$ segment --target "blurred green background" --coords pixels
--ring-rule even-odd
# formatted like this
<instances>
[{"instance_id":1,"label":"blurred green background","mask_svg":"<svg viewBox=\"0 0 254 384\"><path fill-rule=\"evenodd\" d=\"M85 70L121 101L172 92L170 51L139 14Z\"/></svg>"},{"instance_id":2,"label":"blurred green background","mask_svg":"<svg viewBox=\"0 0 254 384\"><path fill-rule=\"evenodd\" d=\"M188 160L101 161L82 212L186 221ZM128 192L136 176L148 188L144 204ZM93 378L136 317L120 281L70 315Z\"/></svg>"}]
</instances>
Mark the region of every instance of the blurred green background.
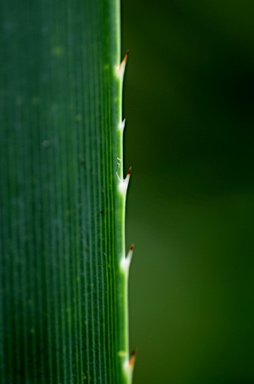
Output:
<instances>
[{"instance_id":1,"label":"blurred green background","mask_svg":"<svg viewBox=\"0 0 254 384\"><path fill-rule=\"evenodd\" d=\"M254 275L254 194L253 156L254 134L254 51L253 2L221 0L206 1L180 0L162 1L122 0L122 53L129 48L130 54L125 81L124 102L124 114L127 118L125 138L125 167L134 166L127 208L127 245L135 241L136 248L130 279L130 313L131 347L137 346L138 355L133 384L197 384L201 383L246 384L254 383Z\"/></svg>"}]
</instances>

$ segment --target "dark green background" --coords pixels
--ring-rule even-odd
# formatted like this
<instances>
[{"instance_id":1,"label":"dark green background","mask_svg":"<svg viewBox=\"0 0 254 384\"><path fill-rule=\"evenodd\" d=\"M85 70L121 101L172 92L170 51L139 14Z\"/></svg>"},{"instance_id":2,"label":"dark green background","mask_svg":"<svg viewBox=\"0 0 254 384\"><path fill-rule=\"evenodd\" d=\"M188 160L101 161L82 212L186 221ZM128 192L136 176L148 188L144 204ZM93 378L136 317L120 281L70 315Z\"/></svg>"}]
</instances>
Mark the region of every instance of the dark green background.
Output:
<instances>
[{"instance_id":1,"label":"dark green background","mask_svg":"<svg viewBox=\"0 0 254 384\"><path fill-rule=\"evenodd\" d=\"M136 346L138 353L134 384L247 384L254 383L254 272L254 195L253 155L254 139L254 6L252 1L196 1L190 0L168 1L122 0L123 51L131 49L125 81L124 114L127 118L125 138L125 167L133 165L133 175L128 200L127 225L127 241L136 245L130 280L130 309L131 347Z\"/></svg>"}]
</instances>

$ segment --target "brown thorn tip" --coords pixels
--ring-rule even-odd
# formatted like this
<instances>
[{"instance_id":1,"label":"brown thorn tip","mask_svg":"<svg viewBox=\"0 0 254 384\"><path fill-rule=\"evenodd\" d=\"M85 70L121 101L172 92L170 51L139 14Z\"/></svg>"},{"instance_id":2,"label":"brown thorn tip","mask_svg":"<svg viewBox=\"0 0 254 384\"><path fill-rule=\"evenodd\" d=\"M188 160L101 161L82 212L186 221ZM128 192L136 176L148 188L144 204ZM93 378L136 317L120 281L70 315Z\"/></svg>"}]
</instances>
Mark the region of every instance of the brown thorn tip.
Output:
<instances>
[{"instance_id":1,"label":"brown thorn tip","mask_svg":"<svg viewBox=\"0 0 254 384\"><path fill-rule=\"evenodd\" d=\"M127 61L129 54L129 50L127 50L121 64L122 66L124 64L125 65Z\"/></svg>"},{"instance_id":2,"label":"brown thorn tip","mask_svg":"<svg viewBox=\"0 0 254 384\"><path fill-rule=\"evenodd\" d=\"M136 350L134 349L130 356L129 362L129 366L132 367L134 367L135 362L136 358Z\"/></svg>"},{"instance_id":3,"label":"brown thorn tip","mask_svg":"<svg viewBox=\"0 0 254 384\"><path fill-rule=\"evenodd\" d=\"M125 54L124 60L127 61L129 54L129 50L127 50Z\"/></svg>"},{"instance_id":4,"label":"brown thorn tip","mask_svg":"<svg viewBox=\"0 0 254 384\"><path fill-rule=\"evenodd\" d=\"M134 242L130 247L130 251L133 251L134 249Z\"/></svg>"},{"instance_id":5,"label":"brown thorn tip","mask_svg":"<svg viewBox=\"0 0 254 384\"><path fill-rule=\"evenodd\" d=\"M130 176L132 169L132 167L130 167L127 174L128 175Z\"/></svg>"}]
</instances>

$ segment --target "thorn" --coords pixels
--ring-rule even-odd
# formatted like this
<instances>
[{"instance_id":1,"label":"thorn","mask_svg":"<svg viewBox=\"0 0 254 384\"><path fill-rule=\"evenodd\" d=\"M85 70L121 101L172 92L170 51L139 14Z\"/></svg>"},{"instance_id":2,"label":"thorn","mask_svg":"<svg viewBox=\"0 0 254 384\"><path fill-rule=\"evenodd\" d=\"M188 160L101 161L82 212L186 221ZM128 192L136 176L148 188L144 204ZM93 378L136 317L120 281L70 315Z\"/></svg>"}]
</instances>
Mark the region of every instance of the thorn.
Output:
<instances>
[{"instance_id":1,"label":"thorn","mask_svg":"<svg viewBox=\"0 0 254 384\"><path fill-rule=\"evenodd\" d=\"M124 64L122 63L126 64L127 62L127 61L129 54L129 50L127 50L121 64Z\"/></svg>"},{"instance_id":2,"label":"thorn","mask_svg":"<svg viewBox=\"0 0 254 384\"><path fill-rule=\"evenodd\" d=\"M126 258L130 260L130 262L133 254L134 249L134 245L133 243L130 247L128 254L127 253Z\"/></svg>"},{"instance_id":3,"label":"thorn","mask_svg":"<svg viewBox=\"0 0 254 384\"><path fill-rule=\"evenodd\" d=\"M127 277L129 272L131 262L132 260L133 252L134 248L134 244L132 244L126 256L123 256L120 263L122 269L126 274Z\"/></svg>"},{"instance_id":4,"label":"thorn","mask_svg":"<svg viewBox=\"0 0 254 384\"><path fill-rule=\"evenodd\" d=\"M119 77L123 77L124 76L125 68L129 54L129 50L127 50L125 55L120 65L118 66L117 66L116 70L117 68L117 72Z\"/></svg>"},{"instance_id":5,"label":"thorn","mask_svg":"<svg viewBox=\"0 0 254 384\"><path fill-rule=\"evenodd\" d=\"M129 182L132 170L132 167L130 167L124 180L124 181L126 184L126 189L127 189Z\"/></svg>"},{"instance_id":6,"label":"thorn","mask_svg":"<svg viewBox=\"0 0 254 384\"><path fill-rule=\"evenodd\" d=\"M132 170L132 166L131 166L128 171L127 176L129 175L130 177Z\"/></svg>"},{"instance_id":7,"label":"thorn","mask_svg":"<svg viewBox=\"0 0 254 384\"><path fill-rule=\"evenodd\" d=\"M119 128L122 132L123 131L125 127L126 122L126 118L124 118L124 120L120 123Z\"/></svg>"},{"instance_id":8,"label":"thorn","mask_svg":"<svg viewBox=\"0 0 254 384\"><path fill-rule=\"evenodd\" d=\"M127 191L127 190L129 182L132 169L132 167L130 167L125 178L126 179L121 180L119 176L118 177L118 173L117 176L120 182L119 185L119 189L124 195Z\"/></svg>"},{"instance_id":9,"label":"thorn","mask_svg":"<svg viewBox=\"0 0 254 384\"><path fill-rule=\"evenodd\" d=\"M126 187L126 191L127 190L131 174L132 170L132 167L130 167L124 180L124 183Z\"/></svg>"},{"instance_id":10,"label":"thorn","mask_svg":"<svg viewBox=\"0 0 254 384\"><path fill-rule=\"evenodd\" d=\"M130 356L129 361L129 367L133 368L135 364L136 358L136 350L134 349Z\"/></svg>"}]
</instances>

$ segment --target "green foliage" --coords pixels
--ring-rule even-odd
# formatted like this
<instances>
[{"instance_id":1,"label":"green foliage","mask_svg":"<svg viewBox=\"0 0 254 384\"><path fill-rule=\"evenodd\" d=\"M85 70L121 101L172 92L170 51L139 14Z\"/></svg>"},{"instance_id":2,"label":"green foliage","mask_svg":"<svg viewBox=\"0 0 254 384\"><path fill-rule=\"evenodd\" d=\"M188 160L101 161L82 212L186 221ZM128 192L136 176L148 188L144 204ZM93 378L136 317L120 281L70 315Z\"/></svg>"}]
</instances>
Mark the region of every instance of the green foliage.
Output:
<instances>
[{"instance_id":1,"label":"green foliage","mask_svg":"<svg viewBox=\"0 0 254 384\"><path fill-rule=\"evenodd\" d=\"M122 158L121 97L123 73L117 73L120 57L120 2L113 0L39 0L35 2L12 0L1 3L0 17L1 33L0 92L1 165L0 214L1 293L0 302L0 384L28 384L130 383L132 370L128 363L127 269L121 267L120 262L125 261L124 226L125 192L117 188L123 183ZM120 168L116 159L121 158Z\"/></svg>"}]
</instances>

